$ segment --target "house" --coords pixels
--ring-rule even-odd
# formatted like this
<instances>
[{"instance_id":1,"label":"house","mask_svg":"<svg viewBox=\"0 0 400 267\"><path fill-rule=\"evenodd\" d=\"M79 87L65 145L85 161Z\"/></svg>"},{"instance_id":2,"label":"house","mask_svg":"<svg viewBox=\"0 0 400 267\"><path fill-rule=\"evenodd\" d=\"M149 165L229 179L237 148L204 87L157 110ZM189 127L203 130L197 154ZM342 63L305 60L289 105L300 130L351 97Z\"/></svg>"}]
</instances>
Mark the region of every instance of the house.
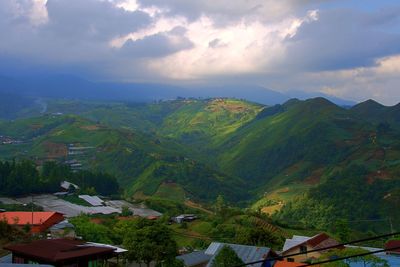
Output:
<instances>
[{"instance_id":1,"label":"house","mask_svg":"<svg viewBox=\"0 0 400 267\"><path fill-rule=\"evenodd\" d=\"M276 261L274 265L272 266L275 267L297 267L304 266L304 263L293 262L289 262L285 260L281 261ZM316 267L320 265L314 265Z\"/></svg>"},{"instance_id":2,"label":"house","mask_svg":"<svg viewBox=\"0 0 400 267\"><path fill-rule=\"evenodd\" d=\"M5 220L8 224L13 225L20 227L23 227L29 224L31 233L40 233L44 232L54 225L64 220L64 215L60 213L56 212L2 212L0 215L0 220Z\"/></svg>"},{"instance_id":3,"label":"house","mask_svg":"<svg viewBox=\"0 0 400 267\"><path fill-rule=\"evenodd\" d=\"M245 263L264 260L268 258L272 258L277 256L277 254L267 247L263 247L251 246L235 244L212 242L205 252L206 255L210 255L211 258L206 266L211 267L212 263L219 252L224 246L228 246L234 250L239 258ZM273 267L273 262L267 261L248 265L248 267Z\"/></svg>"},{"instance_id":4,"label":"house","mask_svg":"<svg viewBox=\"0 0 400 267\"><path fill-rule=\"evenodd\" d=\"M62 181L60 184L61 189L63 189L65 191L70 191L71 189L75 190L79 190L79 186L77 186L77 185L67 181Z\"/></svg>"},{"instance_id":5,"label":"house","mask_svg":"<svg viewBox=\"0 0 400 267\"><path fill-rule=\"evenodd\" d=\"M115 257L115 247L98 246L94 244L90 244L79 240L61 239L52 239L48 240L38 240L27 243L18 244L5 246L4 249L10 251L12 254L12 263L23 264L29 263L46 264L52 265L57 267L60 266L98 266L105 265L108 259Z\"/></svg>"},{"instance_id":6,"label":"house","mask_svg":"<svg viewBox=\"0 0 400 267\"><path fill-rule=\"evenodd\" d=\"M74 238L76 237L75 228L73 224L69 223L69 221L68 220L64 220L54 225L49 228L51 238L64 238L62 237Z\"/></svg>"},{"instance_id":7,"label":"house","mask_svg":"<svg viewBox=\"0 0 400 267\"><path fill-rule=\"evenodd\" d=\"M287 257L287 261L292 262L304 262L310 259L316 259L320 257L324 252L323 250L316 252L306 253L309 251L320 249L337 245L339 245L339 243L328 235L324 233L320 233L312 237L300 236L295 235L290 239L286 239L281 255ZM298 255L293 255L293 254L303 253ZM344 248L344 246L340 246L342 247L337 248Z\"/></svg>"},{"instance_id":8,"label":"house","mask_svg":"<svg viewBox=\"0 0 400 267\"><path fill-rule=\"evenodd\" d=\"M389 250L385 252L387 253L386 254L396 255L400 255L400 240L391 240L384 244L384 246L385 250Z\"/></svg>"},{"instance_id":9,"label":"house","mask_svg":"<svg viewBox=\"0 0 400 267\"><path fill-rule=\"evenodd\" d=\"M205 267L212 257L212 255L209 255L204 252L206 251L196 251L194 252L182 255L176 257L177 259L183 261L185 267Z\"/></svg>"},{"instance_id":10,"label":"house","mask_svg":"<svg viewBox=\"0 0 400 267\"><path fill-rule=\"evenodd\" d=\"M174 217L171 218L171 220L177 223L189 222L193 221L197 219L197 216L193 214L181 214L181 215Z\"/></svg>"}]
</instances>

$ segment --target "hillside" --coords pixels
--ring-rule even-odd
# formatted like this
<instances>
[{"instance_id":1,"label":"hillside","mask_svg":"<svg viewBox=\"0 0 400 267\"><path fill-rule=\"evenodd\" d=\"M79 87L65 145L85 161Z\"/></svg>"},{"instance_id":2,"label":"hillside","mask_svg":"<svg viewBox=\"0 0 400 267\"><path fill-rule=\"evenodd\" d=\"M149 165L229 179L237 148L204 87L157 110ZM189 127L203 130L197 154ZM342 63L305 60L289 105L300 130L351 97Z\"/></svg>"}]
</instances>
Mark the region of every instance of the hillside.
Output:
<instances>
[{"instance_id":1,"label":"hillside","mask_svg":"<svg viewBox=\"0 0 400 267\"><path fill-rule=\"evenodd\" d=\"M11 122L4 122L0 124L0 135L12 143L0 145L0 156L5 159L22 158L34 159L38 163L49 160L55 160L69 164L74 168L88 168L108 172L116 176L122 187L126 188L126 193L130 196L135 194L150 195L156 194L157 190L166 184L176 184L181 188L185 198L191 198L205 202L215 200L218 194L223 194L228 200L235 201L245 198L244 194L236 194L237 188L242 186L239 179L229 177L213 170L202 164L169 151L161 146L157 140L149 138L132 130L114 129L74 115L59 116L52 115L18 120Z\"/></svg>"},{"instance_id":2,"label":"hillside","mask_svg":"<svg viewBox=\"0 0 400 267\"><path fill-rule=\"evenodd\" d=\"M76 152L73 147L88 147L81 158L74 157L83 167L107 171L117 176L128 197L145 199L151 196L173 200L181 203L191 199L196 202L212 203L220 193L231 203L255 203L252 207L274 215L277 220L326 229L334 227L330 222L333 218L351 221L362 220L397 220L397 213L389 213L389 207L397 198L398 179L400 172L400 128L398 106L386 107L372 101L362 103L350 109L340 107L323 98L316 98L303 101L292 99L281 105L265 106L240 99L181 99L144 104L89 102L66 100L48 100L47 115L0 124L0 135L13 137L18 144L0 147L0 154L3 158L28 157L41 161L51 159L70 161L69 151ZM359 228L370 229L364 225L357 224ZM76 115L54 115L72 113Z\"/></svg>"}]
</instances>

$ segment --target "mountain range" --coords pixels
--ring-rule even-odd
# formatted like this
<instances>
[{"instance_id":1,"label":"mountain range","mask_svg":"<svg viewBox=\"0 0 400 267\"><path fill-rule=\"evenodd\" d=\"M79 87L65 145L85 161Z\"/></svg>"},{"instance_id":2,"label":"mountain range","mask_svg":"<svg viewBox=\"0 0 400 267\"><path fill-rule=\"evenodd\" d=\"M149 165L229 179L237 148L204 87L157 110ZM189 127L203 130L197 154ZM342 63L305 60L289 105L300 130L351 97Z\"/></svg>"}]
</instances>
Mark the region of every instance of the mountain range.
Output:
<instances>
[{"instance_id":1,"label":"mountain range","mask_svg":"<svg viewBox=\"0 0 400 267\"><path fill-rule=\"evenodd\" d=\"M215 201L218 195L223 195L231 204L250 207L273 214L277 220L324 229L333 227L331 222L336 219L344 219L348 221L383 220L399 221L400 212L394 211L393 207L400 195L397 189L400 184L400 105L388 107L371 100L350 107L343 107L321 97L304 100L292 99L280 104L266 105L234 98L183 98L146 103L91 100L59 99L55 95L30 105L23 105L7 112L0 124L0 134L17 142L0 146L0 157L4 159L32 158L39 163L48 160L79 163L85 168L105 171L116 175L128 198L143 199L151 197L164 198L179 202L192 201L207 205ZM85 149L80 156L71 155L71 146ZM358 223L355 227L360 230L371 229L370 224ZM16 95L9 92L9 99L16 99Z\"/></svg>"}]
</instances>

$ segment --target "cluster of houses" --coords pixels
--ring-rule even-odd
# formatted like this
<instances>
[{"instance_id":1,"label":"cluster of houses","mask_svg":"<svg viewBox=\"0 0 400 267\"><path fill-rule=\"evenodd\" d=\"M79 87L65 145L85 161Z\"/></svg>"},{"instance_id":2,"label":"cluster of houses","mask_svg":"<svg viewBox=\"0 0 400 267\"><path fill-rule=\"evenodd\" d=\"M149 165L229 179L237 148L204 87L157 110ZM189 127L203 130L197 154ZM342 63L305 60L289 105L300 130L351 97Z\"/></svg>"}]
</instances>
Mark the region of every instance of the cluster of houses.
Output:
<instances>
[{"instance_id":1,"label":"cluster of houses","mask_svg":"<svg viewBox=\"0 0 400 267\"><path fill-rule=\"evenodd\" d=\"M107 266L112 263L116 265L127 250L112 245L87 242L77 239L74 228L62 214L57 212L0 212L0 220L5 221L9 224L22 228L29 224L31 234L40 234L47 233L45 239L33 241L26 243L8 245L2 248L9 251L9 255L5 257L9 264L35 264L57 266ZM212 242L206 250L194 252L178 256L177 259L181 260L186 267L212 267L215 258L224 246L229 246L244 263L255 262L249 267L296 267L303 266L305 262L319 259L327 250L323 249L335 246L340 249L346 247L340 245L338 241L323 232L312 237L300 236L296 235L285 241L282 251L274 251L268 247L254 246L216 242ZM387 253L400 254L400 241L391 241L386 244L385 249L397 248ZM181 220L193 220L196 216L189 214L183 214ZM0 266L6 259L0 258Z\"/></svg>"},{"instance_id":2,"label":"cluster of houses","mask_svg":"<svg viewBox=\"0 0 400 267\"><path fill-rule=\"evenodd\" d=\"M219 251L225 246L229 246L244 263L253 263L246 266L251 267L297 267L304 266L307 262L317 261L325 253L331 250L327 249L323 249L334 247L338 249L343 249L351 246L343 246L337 241L325 233L321 233L311 237L294 235L291 239L286 239L282 251L274 251L267 247L249 246L236 244L213 242L206 250L194 252L178 256L177 259L182 260L186 267L211 267L214 260ZM383 255L400 255L400 241L390 241L385 244L385 249L389 250ZM362 247L358 247L373 252L381 249Z\"/></svg>"},{"instance_id":3,"label":"cluster of houses","mask_svg":"<svg viewBox=\"0 0 400 267\"><path fill-rule=\"evenodd\" d=\"M0 258L0 266L5 263L10 264L28 264L52 266L87 266L91 267L106 266L113 264L118 264L121 257L128 251L116 246L82 241L76 235L74 227L62 213L53 211L29 212L20 212L0 210L0 220L29 232L34 235L41 236L42 240L37 240L26 243L6 245L3 249L11 253L5 257ZM297 267L302 266L307 262L317 260L332 247L342 249L346 247L324 232L310 237L295 235L291 238L286 240L281 251L274 251L267 247L215 242L211 243L206 250L196 251L178 256L177 259L182 261L186 267L211 267L216 257L224 246L229 246L244 263L251 263L248 267ZM180 224L186 222L190 222L197 219L196 214L182 214L173 218L169 221ZM82 195L78 196L95 207L103 206L105 201L95 196ZM395 254L400 255L400 241L391 241L385 244L385 249L393 249L386 254ZM77 185L65 181L61 183L61 188L68 192L80 189ZM370 251L379 250L372 248L363 248Z\"/></svg>"},{"instance_id":4,"label":"cluster of houses","mask_svg":"<svg viewBox=\"0 0 400 267\"><path fill-rule=\"evenodd\" d=\"M23 141L13 139L13 138L6 136L0 135L0 144L4 145L15 144L21 144L22 142Z\"/></svg>"},{"instance_id":5,"label":"cluster of houses","mask_svg":"<svg viewBox=\"0 0 400 267\"><path fill-rule=\"evenodd\" d=\"M83 169L82 159L86 155L88 151L95 149L95 147L88 147L90 146L85 147L77 145L73 143L67 145L67 158L69 159L64 162L65 164L69 165L72 171L78 171Z\"/></svg>"}]
</instances>

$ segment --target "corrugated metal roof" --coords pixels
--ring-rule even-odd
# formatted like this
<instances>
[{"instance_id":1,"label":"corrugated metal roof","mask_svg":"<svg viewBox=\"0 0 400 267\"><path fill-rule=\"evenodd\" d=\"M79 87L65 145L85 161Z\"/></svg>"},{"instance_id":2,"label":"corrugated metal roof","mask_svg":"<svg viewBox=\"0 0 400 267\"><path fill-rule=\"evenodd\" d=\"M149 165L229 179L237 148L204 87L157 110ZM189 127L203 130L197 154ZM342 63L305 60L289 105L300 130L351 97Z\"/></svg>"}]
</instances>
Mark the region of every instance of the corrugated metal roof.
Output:
<instances>
[{"instance_id":1,"label":"corrugated metal roof","mask_svg":"<svg viewBox=\"0 0 400 267\"><path fill-rule=\"evenodd\" d=\"M88 244L82 241L77 240L63 239L53 239L49 240L36 240L29 243L24 243L5 246L4 249L10 251L14 253L19 253L31 258L39 258L46 262L50 263L54 263L70 259L73 259L81 257L86 257L96 255L106 255L111 256L115 249L108 247L101 247Z\"/></svg>"},{"instance_id":2,"label":"corrugated metal roof","mask_svg":"<svg viewBox=\"0 0 400 267\"><path fill-rule=\"evenodd\" d=\"M228 246L232 248L243 262L249 262L261 260L267 257L271 250L270 248L266 247L261 247L233 244L226 243L212 242L208 248L205 253L208 255L213 255L208 264L207 267L210 267L215 257L218 253L224 246ZM261 267L262 263L251 265L247 266L254 267Z\"/></svg>"},{"instance_id":3,"label":"corrugated metal roof","mask_svg":"<svg viewBox=\"0 0 400 267\"><path fill-rule=\"evenodd\" d=\"M70 187L71 186L75 188L76 189L80 189L78 188L80 187L75 184L71 183L67 181L62 181L60 184L60 185L63 189L68 190Z\"/></svg>"},{"instance_id":4,"label":"corrugated metal roof","mask_svg":"<svg viewBox=\"0 0 400 267\"><path fill-rule=\"evenodd\" d=\"M206 248L205 254L210 255L215 255L218 250L219 250L221 245L222 245L222 243L214 242L212 242L207 249Z\"/></svg>"},{"instance_id":5,"label":"corrugated metal roof","mask_svg":"<svg viewBox=\"0 0 400 267\"><path fill-rule=\"evenodd\" d=\"M3 264L12 263L12 254L10 253L11 254L7 254L7 255L0 258L0 264Z\"/></svg>"},{"instance_id":6,"label":"corrugated metal roof","mask_svg":"<svg viewBox=\"0 0 400 267\"><path fill-rule=\"evenodd\" d=\"M110 248L114 249L114 253L118 253L117 254L128 252L129 251L120 247L107 244L91 242L90 242L85 243L89 246L93 246L100 247Z\"/></svg>"},{"instance_id":7,"label":"corrugated metal roof","mask_svg":"<svg viewBox=\"0 0 400 267\"><path fill-rule=\"evenodd\" d=\"M23 225L28 225L26 224L35 225L41 225L57 214L62 215L61 213L53 212L4 212L0 213L0 220L5 220L8 224ZM33 222L32 220L33 217Z\"/></svg>"},{"instance_id":8,"label":"corrugated metal roof","mask_svg":"<svg viewBox=\"0 0 400 267\"><path fill-rule=\"evenodd\" d=\"M179 260L182 260L187 267L195 266L200 264L208 262L211 258L213 256L205 254L205 251L198 251L194 252L182 255L175 257Z\"/></svg>"},{"instance_id":9,"label":"corrugated metal roof","mask_svg":"<svg viewBox=\"0 0 400 267\"><path fill-rule=\"evenodd\" d=\"M62 221L56 224L49 228L49 229L54 231L55 230L59 230L67 228L75 228L73 224L69 223L69 221L67 220L63 220L65 221Z\"/></svg>"},{"instance_id":10,"label":"corrugated metal roof","mask_svg":"<svg viewBox=\"0 0 400 267\"><path fill-rule=\"evenodd\" d=\"M286 239L282 250L284 252L294 247L311 239L313 237L299 236L295 235L291 238L293 239Z\"/></svg>"},{"instance_id":11,"label":"corrugated metal roof","mask_svg":"<svg viewBox=\"0 0 400 267\"><path fill-rule=\"evenodd\" d=\"M83 195L79 195L79 199L80 198L84 200L93 206L102 206L104 202L104 201L99 198L100 197L95 196Z\"/></svg>"}]
</instances>

